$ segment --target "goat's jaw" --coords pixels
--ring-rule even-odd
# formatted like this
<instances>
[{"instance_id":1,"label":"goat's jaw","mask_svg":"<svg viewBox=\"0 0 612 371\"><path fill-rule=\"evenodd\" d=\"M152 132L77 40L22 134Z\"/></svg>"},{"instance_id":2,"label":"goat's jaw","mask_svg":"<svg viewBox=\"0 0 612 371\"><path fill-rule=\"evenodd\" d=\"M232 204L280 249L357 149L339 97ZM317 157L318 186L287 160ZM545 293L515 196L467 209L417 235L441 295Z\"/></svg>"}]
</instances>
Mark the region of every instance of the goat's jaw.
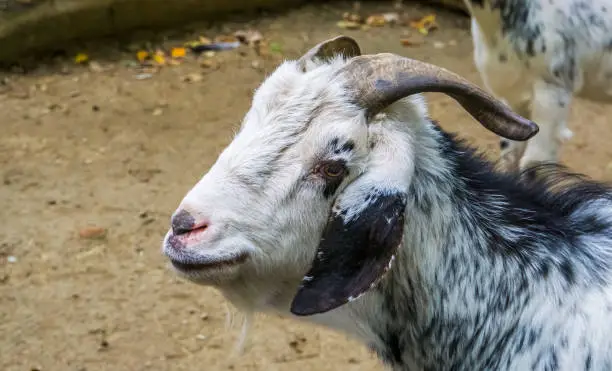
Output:
<instances>
[{"instance_id":1,"label":"goat's jaw","mask_svg":"<svg viewBox=\"0 0 612 371\"><path fill-rule=\"evenodd\" d=\"M174 237L171 230L165 236L162 249L165 256L169 259L172 269L181 277L198 284L205 285L215 285L235 279L238 276L240 268L250 257L250 252L246 249L237 248L235 244L229 248L225 246L211 247L191 246L179 249L172 245L171 239Z\"/></svg>"}]
</instances>

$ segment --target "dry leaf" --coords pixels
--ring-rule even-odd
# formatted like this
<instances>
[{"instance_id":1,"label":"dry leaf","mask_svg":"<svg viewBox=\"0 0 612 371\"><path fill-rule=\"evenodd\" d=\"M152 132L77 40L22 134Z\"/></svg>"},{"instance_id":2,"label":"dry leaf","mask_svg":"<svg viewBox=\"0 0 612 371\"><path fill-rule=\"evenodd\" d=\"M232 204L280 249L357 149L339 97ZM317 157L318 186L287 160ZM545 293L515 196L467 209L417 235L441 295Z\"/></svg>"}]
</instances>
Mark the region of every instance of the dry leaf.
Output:
<instances>
[{"instance_id":1,"label":"dry leaf","mask_svg":"<svg viewBox=\"0 0 612 371\"><path fill-rule=\"evenodd\" d=\"M374 14L376 15L370 15L366 20L366 24L372 27L381 27L385 25L386 21L383 15L379 14Z\"/></svg>"},{"instance_id":2,"label":"dry leaf","mask_svg":"<svg viewBox=\"0 0 612 371\"><path fill-rule=\"evenodd\" d=\"M153 60L159 65L165 65L166 63L165 53L161 50L157 50L154 56L153 55Z\"/></svg>"},{"instance_id":3,"label":"dry leaf","mask_svg":"<svg viewBox=\"0 0 612 371\"><path fill-rule=\"evenodd\" d=\"M346 21L358 23L362 23L363 21L363 19L359 14L346 12L346 13L343 14L343 20Z\"/></svg>"},{"instance_id":4,"label":"dry leaf","mask_svg":"<svg viewBox=\"0 0 612 371\"><path fill-rule=\"evenodd\" d=\"M264 39L262 35L259 31L255 30L239 30L234 33L234 37L239 41L250 46L254 46L255 44L260 42Z\"/></svg>"},{"instance_id":5,"label":"dry leaf","mask_svg":"<svg viewBox=\"0 0 612 371\"><path fill-rule=\"evenodd\" d=\"M233 35L221 35L216 37L215 36L214 42L217 43L234 43L240 41Z\"/></svg>"},{"instance_id":6,"label":"dry leaf","mask_svg":"<svg viewBox=\"0 0 612 371\"><path fill-rule=\"evenodd\" d=\"M198 40L199 44L203 45L207 45L212 43L212 41L208 38L201 36L200 36Z\"/></svg>"},{"instance_id":7,"label":"dry leaf","mask_svg":"<svg viewBox=\"0 0 612 371\"><path fill-rule=\"evenodd\" d=\"M421 38L409 37L405 37L400 39L401 44L406 47L415 46L419 46L423 44L423 40Z\"/></svg>"},{"instance_id":8,"label":"dry leaf","mask_svg":"<svg viewBox=\"0 0 612 371\"><path fill-rule=\"evenodd\" d=\"M181 47L176 47L171 49L171 57L174 58L181 58L185 57L186 53L186 49Z\"/></svg>"},{"instance_id":9,"label":"dry leaf","mask_svg":"<svg viewBox=\"0 0 612 371\"><path fill-rule=\"evenodd\" d=\"M419 20L410 22L410 27L417 29L420 33L424 35L428 35L430 31L434 30L438 27L435 21L436 16L433 13L424 17Z\"/></svg>"},{"instance_id":10,"label":"dry leaf","mask_svg":"<svg viewBox=\"0 0 612 371\"><path fill-rule=\"evenodd\" d=\"M149 52L142 50L141 50L136 53L137 60L141 63L143 63L149 56Z\"/></svg>"},{"instance_id":11,"label":"dry leaf","mask_svg":"<svg viewBox=\"0 0 612 371\"><path fill-rule=\"evenodd\" d=\"M382 16L387 23L395 23L399 22L400 17L398 13L394 12L390 12L382 14Z\"/></svg>"},{"instance_id":12,"label":"dry leaf","mask_svg":"<svg viewBox=\"0 0 612 371\"><path fill-rule=\"evenodd\" d=\"M87 54L83 53L78 53L75 57L74 61L76 62L74 63L81 64L85 63L89 60L89 56Z\"/></svg>"}]
</instances>

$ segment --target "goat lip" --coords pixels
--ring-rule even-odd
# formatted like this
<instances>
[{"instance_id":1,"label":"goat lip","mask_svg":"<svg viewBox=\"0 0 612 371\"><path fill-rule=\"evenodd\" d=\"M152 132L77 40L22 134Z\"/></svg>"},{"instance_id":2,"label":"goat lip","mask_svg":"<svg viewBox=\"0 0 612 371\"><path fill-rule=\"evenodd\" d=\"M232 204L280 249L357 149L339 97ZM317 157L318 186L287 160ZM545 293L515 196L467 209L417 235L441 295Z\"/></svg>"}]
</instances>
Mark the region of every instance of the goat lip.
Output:
<instances>
[{"instance_id":1,"label":"goat lip","mask_svg":"<svg viewBox=\"0 0 612 371\"><path fill-rule=\"evenodd\" d=\"M186 272L198 271L210 269L215 268L221 268L234 266L239 265L245 262L249 256L247 253L242 253L228 259L208 259L196 260L182 261L170 258L170 260L173 267L181 271Z\"/></svg>"}]
</instances>

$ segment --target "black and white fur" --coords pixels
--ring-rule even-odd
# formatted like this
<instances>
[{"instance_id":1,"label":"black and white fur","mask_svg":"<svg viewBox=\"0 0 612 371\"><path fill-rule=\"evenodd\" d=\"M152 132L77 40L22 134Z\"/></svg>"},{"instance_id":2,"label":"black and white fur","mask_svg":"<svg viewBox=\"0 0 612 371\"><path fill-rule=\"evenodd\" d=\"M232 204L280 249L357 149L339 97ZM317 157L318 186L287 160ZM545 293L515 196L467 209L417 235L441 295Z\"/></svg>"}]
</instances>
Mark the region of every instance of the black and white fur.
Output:
<instances>
[{"instance_id":1,"label":"black and white fur","mask_svg":"<svg viewBox=\"0 0 612 371\"><path fill-rule=\"evenodd\" d=\"M348 62L337 57L327 62L310 61L305 72L297 61L285 61L258 89L238 134L207 173L185 196L174 216L162 248L178 274L198 284L215 286L241 310L252 312L275 312L320 324L342 331L370 346L392 370L563 370L611 370L612 358L612 192L604 186L549 166L538 170L536 177L496 173L492 165L453 135L444 131L428 117L425 101L418 94L396 102L369 122L350 94L350 82L335 74ZM342 175L327 165L343 166Z\"/></svg>"},{"instance_id":2,"label":"black and white fur","mask_svg":"<svg viewBox=\"0 0 612 371\"><path fill-rule=\"evenodd\" d=\"M558 162L561 144L572 136L567 124L572 98L576 96L595 101L612 102L612 0L463 0L472 16L471 29L473 39L475 63L487 89L511 106L513 110L537 123L541 131L528 142L514 142L501 138L501 168L508 170L523 169L533 162Z\"/></svg>"}]
</instances>

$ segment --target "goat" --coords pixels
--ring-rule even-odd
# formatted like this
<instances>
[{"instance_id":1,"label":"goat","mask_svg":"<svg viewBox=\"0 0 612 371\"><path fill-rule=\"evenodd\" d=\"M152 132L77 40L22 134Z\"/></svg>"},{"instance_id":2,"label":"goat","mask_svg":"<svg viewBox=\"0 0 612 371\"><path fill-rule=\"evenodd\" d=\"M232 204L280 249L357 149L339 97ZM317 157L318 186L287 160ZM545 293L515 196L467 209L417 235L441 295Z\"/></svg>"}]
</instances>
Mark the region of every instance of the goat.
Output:
<instances>
[{"instance_id":1,"label":"goat","mask_svg":"<svg viewBox=\"0 0 612 371\"><path fill-rule=\"evenodd\" d=\"M501 157L499 164L501 169L512 171L527 168L531 163L558 162L561 145L573 135L567 124L572 100L574 96L601 102L612 103L612 0L464 0L470 14L475 64L487 90L507 103L515 112L536 122L540 129L539 134L527 142L510 141L500 138Z\"/></svg>"},{"instance_id":2,"label":"goat","mask_svg":"<svg viewBox=\"0 0 612 371\"><path fill-rule=\"evenodd\" d=\"M428 117L426 103L418 93L441 92L453 97L484 127L505 138L524 142L537 133L538 125L518 115L483 90L451 72L432 65L391 54L362 55L356 40L340 35L314 47L298 60L285 61L258 87L239 131L209 170L185 196L171 218L171 227L164 238L163 251L178 275L199 284L217 287L229 301L242 311L279 313L333 328L363 341L393 370L609 370L612 365L612 340L608 332L612 323L612 191L605 186L563 171L560 165L541 165L536 177L496 171L491 163Z\"/></svg>"}]
</instances>

